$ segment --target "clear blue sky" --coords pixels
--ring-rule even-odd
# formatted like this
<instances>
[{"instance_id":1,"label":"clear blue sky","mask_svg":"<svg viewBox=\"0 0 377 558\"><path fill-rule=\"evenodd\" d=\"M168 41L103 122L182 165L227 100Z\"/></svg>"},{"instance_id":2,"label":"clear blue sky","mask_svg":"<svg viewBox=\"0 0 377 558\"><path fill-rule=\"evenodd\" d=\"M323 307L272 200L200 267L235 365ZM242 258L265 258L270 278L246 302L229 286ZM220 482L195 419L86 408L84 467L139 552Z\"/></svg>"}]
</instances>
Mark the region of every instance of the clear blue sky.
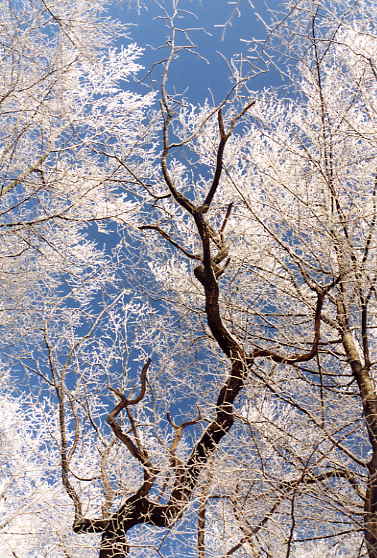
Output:
<instances>
[{"instance_id":1,"label":"clear blue sky","mask_svg":"<svg viewBox=\"0 0 377 558\"><path fill-rule=\"evenodd\" d=\"M183 55L174 68L170 82L180 92L186 90L185 96L194 102L200 102L210 95L211 90L217 102L221 101L231 87L228 69L224 60L219 53L220 52L227 58L243 49L245 52L246 46L239 38L263 38L265 34L262 22L254 16L248 0L241 0L242 15L232 19L232 24L227 30L222 41L223 28L218 27L228 20L234 10L234 3L224 0L182 0L181 7L195 12L196 18L189 14L181 20L181 27L205 28L210 34L198 30L191 33L192 38L198 46L198 50L208 58L209 64L192 55ZM168 38L168 32L161 19L155 19L161 16L161 11L152 0L148 0L148 9L143 9L139 14L135 8L127 7L124 3L115 5L111 15L125 22L136 24L129 30L133 40L145 48L145 55L142 63L147 68L154 62L162 59L168 53L166 48L155 49L165 43ZM280 84L279 78L276 73L270 72L255 79L251 86L255 91L267 86ZM254 4L257 11L267 20L269 19L264 0L255 0ZM152 75L156 79L155 88L159 85L157 68ZM276 10L281 0L273 0L273 6ZM172 0L162 0L168 7Z\"/></svg>"}]
</instances>

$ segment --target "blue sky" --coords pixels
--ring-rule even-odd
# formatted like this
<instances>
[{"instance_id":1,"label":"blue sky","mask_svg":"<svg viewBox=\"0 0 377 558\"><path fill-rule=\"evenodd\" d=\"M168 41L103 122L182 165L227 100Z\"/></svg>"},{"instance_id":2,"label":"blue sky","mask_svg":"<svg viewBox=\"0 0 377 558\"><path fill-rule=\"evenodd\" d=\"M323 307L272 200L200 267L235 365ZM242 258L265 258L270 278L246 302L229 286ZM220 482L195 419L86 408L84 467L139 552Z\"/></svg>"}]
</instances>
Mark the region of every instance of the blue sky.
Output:
<instances>
[{"instance_id":1,"label":"blue sky","mask_svg":"<svg viewBox=\"0 0 377 558\"><path fill-rule=\"evenodd\" d=\"M198 50L208 59L208 63L192 55L183 55L174 68L171 76L170 87L175 87L178 92L183 92L193 102L202 102L213 94L215 102L220 102L229 91L231 86L228 69L221 52L227 59L246 46L240 42L240 38L263 37L264 32L262 23L252 15L251 9L247 9L244 16L234 18L222 40L222 27L217 27L227 21L235 8L226 0L183 0L182 5L195 11L197 19L188 13L182 22L182 27L204 27L208 33L201 30L192 31L191 36L198 46ZM168 49L158 47L165 44L168 37L162 21L156 18L161 14L153 0L149 0L150 7L139 14L136 9L128 8L125 3L115 3L111 11L112 16L125 22L135 24L130 30L130 37L146 50L141 62L147 69L155 62L165 57ZM165 557L181 558L183 547L185 556L190 556L183 544L190 545L195 549L195 541L186 535L180 539L173 535L170 539L168 536L161 549ZM275 74L268 73L261 79L256 79L251 87L256 90L279 83ZM106 242L109 250L117 239L116 234L106 236L106 240L98 233L92 232L96 241ZM159 86L159 73L157 69L153 76L156 81L151 85L156 90ZM181 420L178 414L181 410L184 416L185 409L172 409L175 420ZM264 3L257 0L256 5L258 10L265 13ZM189 531L192 527L193 515L185 520ZM113 404L113 397L106 391L110 409ZM162 541L166 532L159 530ZM249 0L241 0L246 8ZM139 375L139 365L135 371L135 375ZM130 89L134 88L134 84L129 84ZM140 533L144 527L138 527ZM38 389L39 383L34 385ZM170 5L170 0L165 1ZM135 85L136 90L140 87Z\"/></svg>"},{"instance_id":2,"label":"blue sky","mask_svg":"<svg viewBox=\"0 0 377 558\"><path fill-rule=\"evenodd\" d=\"M202 30L192 31L191 37L198 46L198 51L208 59L208 63L193 55L184 55L177 62L170 77L170 92L175 88L179 92L185 92L185 97L194 103L200 103L213 95L215 102L219 103L228 93L232 85L229 79L229 71L225 61L221 54L228 58L246 48L245 43L240 42L240 38L263 38L265 34L262 22L252 15L248 0L240 0L246 10L241 17L235 17L222 38L223 28L217 27L228 20L235 7L226 0L182 0L182 6L195 12L197 19L188 14L182 21L182 27L204 27L208 33ZM136 24L130 30L130 37L146 50L141 62L147 71L153 64L166 56L168 50L164 45L168 38L168 30L161 19L157 19L161 12L152 0L150 0L148 9L138 13L136 9L127 8L124 4L115 4L111 14L122 21ZM174 558L196 555L195 526L195 512L187 517L179 527L186 533L180 537L175 533L165 539L166 531L157 532L162 544L160 551L164 557ZM269 72L252 81L251 88L257 91L265 87L279 85L281 81L276 73ZM172 411L175 419L179 421L185 417L185 409L173 408ZM158 90L159 86L159 67L151 74L155 81L151 83L152 88ZM255 7L268 19L264 2L256 0ZM139 526L134 528L137 537L146 530L144 526ZM185 419L189 418L192 412L192 405ZM165 0L167 5L171 4L171 0ZM278 6L279 2L275 0L274 7Z\"/></svg>"},{"instance_id":3,"label":"blue sky","mask_svg":"<svg viewBox=\"0 0 377 558\"><path fill-rule=\"evenodd\" d=\"M181 59L177 61L172 73L170 83L179 92L185 91L185 97L194 102L201 102L213 95L216 102L220 102L230 89L229 71L223 57L229 58L242 50L246 52L247 45L239 39L261 38L266 37L262 22L253 13L248 0L240 0L242 11L240 17L233 17L236 3L228 0L182 0L181 6L195 15L187 13L180 23L183 28L192 27L198 29L191 32L191 36L198 48L197 50L207 58L209 63L204 62L199 57L184 53ZM134 7L123 4L116 4L111 11L112 15L124 22L128 22L134 25L130 30L131 38L146 50L142 63L147 70L150 65L166 56L168 50L163 46L168 38L168 32L161 17L161 10L153 1L149 0L148 7L140 12ZM256 78L251 85L253 90L257 90L280 83L278 75L271 71ZM269 17L264 0L256 0L253 4L262 17L268 20ZM152 75L155 80L153 85L156 89L159 84L159 75L157 67ZM222 25L231 18L231 25L227 26L225 34ZM272 5L276 9L282 2L275 0ZM161 0L165 5L170 6L172 0Z\"/></svg>"}]
</instances>

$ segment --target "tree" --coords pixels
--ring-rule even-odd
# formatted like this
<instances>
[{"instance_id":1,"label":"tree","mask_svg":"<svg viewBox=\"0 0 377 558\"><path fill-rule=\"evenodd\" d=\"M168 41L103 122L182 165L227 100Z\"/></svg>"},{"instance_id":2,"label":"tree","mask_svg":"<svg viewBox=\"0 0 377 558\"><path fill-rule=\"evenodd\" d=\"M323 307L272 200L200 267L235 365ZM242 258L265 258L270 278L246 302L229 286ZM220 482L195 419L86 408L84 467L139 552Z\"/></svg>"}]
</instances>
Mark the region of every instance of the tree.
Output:
<instances>
[{"instance_id":1,"label":"tree","mask_svg":"<svg viewBox=\"0 0 377 558\"><path fill-rule=\"evenodd\" d=\"M134 204L126 189L127 180L133 180L133 167L139 174L148 173L151 150L147 148L148 127L142 125L146 112L153 101L153 94L139 95L126 90L127 83L141 67L135 62L142 52L134 43L119 51L111 48L112 42L125 35L125 27L102 15L106 2L26 2L13 2L9 0L1 3L1 72L2 76L1 105L1 237L2 279L1 311L6 333L13 330L7 326L15 317L19 326L24 313L43 296L43 291L36 294L34 290L64 274L73 278L78 270L89 269L100 264L100 255L94 244L83 232L83 224L101 223L109 219L123 218L131 223ZM109 163L102 153L111 143L117 143L113 153L131 152L128 169Z\"/></svg>"},{"instance_id":2,"label":"tree","mask_svg":"<svg viewBox=\"0 0 377 558\"><path fill-rule=\"evenodd\" d=\"M377 446L375 366L376 266L376 154L375 95L377 87L376 9L370 1L289 2L286 13L269 25L265 42L247 41L248 51L229 62L234 84L222 103L194 104L175 92L169 80L172 66L186 50L196 51L189 31L182 23L184 4L175 0L163 20L170 31L167 57L162 60L160 114L152 119L151 136L144 144L137 138L149 166L130 166L130 161L143 159L132 149L123 152L121 132L106 140L89 142L94 154L85 160L85 170L105 166L113 198L131 190L132 219L114 211L112 246L102 247L102 266L88 271L84 264L77 267L73 299L64 294L61 301L55 284L44 284L43 298L37 297L40 320L9 357L18 378L37 378L29 385L37 409L43 410L43 397L49 400L44 415L55 424L63 487L74 509L72 546L84 535L98 535L97 550L81 549L82 555L119 558L129 555L165 555L289 557L312 556L377 556ZM283 91L251 91L252 79L263 63L277 66L287 81ZM126 119L109 105L109 123L118 114L119 130ZM159 171L148 161L160 146ZM161 146L152 144L157 129L161 130ZM161 533L171 533L172 550ZM79 209L81 223L88 220L85 210ZM43 184L43 172L36 172L37 184ZM36 410L35 429L42 422ZM66 280L62 270L56 281Z\"/></svg>"}]
</instances>

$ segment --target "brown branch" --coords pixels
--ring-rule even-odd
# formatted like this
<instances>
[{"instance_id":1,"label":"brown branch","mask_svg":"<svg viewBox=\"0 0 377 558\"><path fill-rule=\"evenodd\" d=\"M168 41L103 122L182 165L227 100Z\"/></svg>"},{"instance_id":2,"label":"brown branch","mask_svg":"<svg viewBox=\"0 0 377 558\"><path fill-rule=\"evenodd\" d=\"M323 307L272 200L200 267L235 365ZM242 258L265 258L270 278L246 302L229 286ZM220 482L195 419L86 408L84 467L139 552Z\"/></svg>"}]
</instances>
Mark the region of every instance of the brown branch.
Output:
<instances>
[{"instance_id":1,"label":"brown branch","mask_svg":"<svg viewBox=\"0 0 377 558\"><path fill-rule=\"evenodd\" d=\"M176 248L180 250L182 252L188 257L195 260L200 260L200 256L192 254L189 252L175 241L163 230L158 226L156 225L142 225L144 226L139 226L139 230L154 230L157 232L165 239Z\"/></svg>"},{"instance_id":2,"label":"brown branch","mask_svg":"<svg viewBox=\"0 0 377 558\"><path fill-rule=\"evenodd\" d=\"M228 206L227 209L226 214L223 221L222 225L220 229L220 233L221 235L224 231L229 218L234 205L232 201Z\"/></svg>"},{"instance_id":3,"label":"brown branch","mask_svg":"<svg viewBox=\"0 0 377 558\"><path fill-rule=\"evenodd\" d=\"M255 349L252 354L252 358L268 357L275 362L282 363L290 363L305 362L310 360L317 354L320 340L321 319L321 315L324 299L329 290L335 283L334 281L330 286L328 286L317 294L317 300L314 321L314 335L310 351L303 353L297 353L294 355L280 355L277 353L268 349Z\"/></svg>"},{"instance_id":4,"label":"brown branch","mask_svg":"<svg viewBox=\"0 0 377 558\"><path fill-rule=\"evenodd\" d=\"M169 449L171 465L177 470L176 473L177 478L182 472L178 469L182 467L183 462L176 456L176 451L179 444L182 438L183 433L185 428L192 425L199 423L202 419L200 409L198 409L198 417L192 420L186 421L179 425L175 424L172 419L169 412L167 415L167 419L169 423L175 431L174 438L170 450Z\"/></svg>"},{"instance_id":5,"label":"brown branch","mask_svg":"<svg viewBox=\"0 0 377 558\"><path fill-rule=\"evenodd\" d=\"M144 365L140 377L141 388L139 395L133 399L128 399L117 389L109 387L121 400L109 414L106 420L110 426L114 434L127 448L133 457L139 461L143 467L144 473L144 481L142 485L136 492L135 497L141 497L146 495L152 486L155 477L158 471L151 463L147 450L142 445L139 437L136 431L136 427L132 416L129 411L128 406L135 405L141 401L145 395L146 387L147 372L152 359L148 359ZM131 423L132 430L137 443L134 442L131 437L124 433L120 425L115 419L122 409L126 409L128 417Z\"/></svg>"},{"instance_id":6,"label":"brown branch","mask_svg":"<svg viewBox=\"0 0 377 558\"><path fill-rule=\"evenodd\" d=\"M178 519L183 512L185 506L189 501L203 467L218 446L221 440L230 429L234 422L233 403L243 386L245 377L253 359L246 359L246 354L236 340L225 327L222 320L219 303L219 288L215 272L216 264L211 257L210 240L214 236L214 232L207 223L204 216L203 208L198 208L193 214L202 243L203 256L201 265L194 270L194 274L204 288L205 296L205 305L207 320L210 330L221 349L231 362L231 372L225 381L221 389L217 400L215 417L203 433L195 445L186 463L182 474L177 474L168 504L165 508L165 514L167 525L171 524ZM220 250L226 251L223 241L218 239L217 245ZM219 117L220 133L224 132L221 111ZM212 196L216 189L216 177L214 177Z\"/></svg>"},{"instance_id":7,"label":"brown branch","mask_svg":"<svg viewBox=\"0 0 377 558\"><path fill-rule=\"evenodd\" d=\"M220 135L220 141L217 148L216 165L215 171L211 186L209 191L201 208L203 214L208 212L210 206L219 184L222 172L223 166L223 157L226 144L232 132L225 133L222 111L221 107L218 112L218 123Z\"/></svg>"},{"instance_id":8,"label":"brown branch","mask_svg":"<svg viewBox=\"0 0 377 558\"><path fill-rule=\"evenodd\" d=\"M50 344L48 331L46 323L43 333L44 340L47 350L48 362L58 402L58 413L60 440L61 445L60 452L61 475L62 483L67 494L73 502L75 513L74 523L82 519L82 507L80 499L76 491L69 478L70 470L70 463L73 453L70 454L68 447L67 431L65 411L65 398L64 369L61 373L59 377L51 345ZM76 428L75 436L78 434Z\"/></svg>"},{"instance_id":9,"label":"brown branch","mask_svg":"<svg viewBox=\"0 0 377 558\"><path fill-rule=\"evenodd\" d=\"M198 211L195 215L195 221L202 241L203 253L203 264L194 269L194 274L204 288L205 294L205 307L208 325L213 335L219 346L228 358L232 358L243 353L235 338L232 336L223 323L220 312L219 299L219 288L215 273L217 265L211 258L210 241L211 234L203 215Z\"/></svg>"},{"instance_id":10,"label":"brown branch","mask_svg":"<svg viewBox=\"0 0 377 558\"><path fill-rule=\"evenodd\" d=\"M277 490L296 490L300 485L307 486L333 478L342 478L348 481L355 489L359 495L359 488L357 484L355 479L355 475L351 471L341 468L337 469L332 469L316 475L313 475L310 473L300 478L289 481L280 481L277 487Z\"/></svg>"},{"instance_id":11,"label":"brown branch","mask_svg":"<svg viewBox=\"0 0 377 558\"><path fill-rule=\"evenodd\" d=\"M168 503L164 505L157 505L150 503L148 520L155 525L170 528L181 516L190 500L201 472L211 456L217 448L220 442L233 425L234 420L233 403L243 386L244 378L251 363L238 358L233 360L231 372L220 391L217 401L215 417L203 433L193 448L190 456L185 463L175 462L176 475L174 485Z\"/></svg>"},{"instance_id":12,"label":"brown branch","mask_svg":"<svg viewBox=\"0 0 377 558\"><path fill-rule=\"evenodd\" d=\"M200 410L198 407L198 416L194 419L187 421L183 422L181 425L177 425L173 420L170 414L171 413L167 413L167 419L169 423L173 428L175 432L173 440L170 448L169 449L170 458L169 459L171 468L170 466L169 472L165 480L161 490L161 494L163 494L167 486L171 471L174 471L176 481L177 485L180 482L179 479L183 480L182 479L185 468L184 461L177 457L176 452L178 446L182 438L183 432L186 427L196 424L202 420Z\"/></svg>"},{"instance_id":13,"label":"brown branch","mask_svg":"<svg viewBox=\"0 0 377 558\"><path fill-rule=\"evenodd\" d=\"M96 152L109 158L114 159L129 173L136 183L146 190L147 193L156 200L159 201L159 200L169 198L172 194L157 195L150 191L151 185L147 184L137 176L127 164L119 157L117 155L108 153L100 150L96 150ZM121 183L125 181L120 180Z\"/></svg>"},{"instance_id":14,"label":"brown branch","mask_svg":"<svg viewBox=\"0 0 377 558\"><path fill-rule=\"evenodd\" d=\"M223 157L226 144L232 133L234 128L238 122L250 108L257 102L254 100L244 106L244 108L231 120L230 126L227 132L225 130L222 109L221 107L218 111L218 123L220 139L217 149L216 162L216 166L211 186L203 204L200 209L203 214L207 213L212 202L220 181L223 168Z\"/></svg>"},{"instance_id":15,"label":"brown branch","mask_svg":"<svg viewBox=\"0 0 377 558\"><path fill-rule=\"evenodd\" d=\"M108 424L110 425L114 434L127 448L133 457L135 457L139 462L143 464L143 466L148 466L149 464L143 451L138 448L130 437L126 434L123 431L119 424L112 418L108 415L107 420Z\"/></svg>"},{"instance_id":16,"label":"brown branch","mask_svg":"<svg viewBox=\"0 0 377 558\"><path fill-rule=\"evenodd\" d=\"M168 168L168 158L171 147L169 144L169 128L171 123L172 117L168 107L166 97L162 103L161 108L164 117L163 124L163 149L161 157L161 169L166 184L171 194L177 203L186 210L189 214L193 215L196 209L196 208L189 199L176 189L174 182Z\"/></svg>"},{"instance_id":17,"label":"brown branch","mask_svg":"<svg viewBox=\"0 0 377 558\"><path fill-rule=\"evenodd\" d=\"M317 353L320 336L320 317L324 296L318 295L314 324L314 337L310 351L305 353L298 353L294 355L280 355L267 349L255 349L253 352L253 358L268 357L275 362L284 363L291 363L304 362L312 359Z\"/></svg>"},{"instance_id":18,"label":"brown branch","mask_svg":"<svg viewBox=\"0 0 377 558\"><path fill-rule=\"evenodd\" d=\"M206 511L207 497L208 487L200 496L200 503L198 513L198 519L197 540L198 554L198 558L205 558L205 538L206 516Z\"/></svg>"},{"instance_id":19,"label":"brown branch","mask_svg":"<svg viewBox=\"0 0 377 558\"><path fill-rule=\"evenodd\" d=\"M59 420L61 443L61 471L62 483L68 495L71 499L74 505L75 513L75 522L82 519L82 506L78 494L69 479L70 467L69 469L70 461L67 438L64 403L64 388L61 384L56 390L58 398L59 414Z\"/></svg>"},{"instance_id":20,"label":"brown branch","mask_svg":"<svg viewBox=\"0 0 377 558\"><path fill-rule=\"evenodd\" d=\"M104 519L108 518L112 504L114 500L115 493L110 480L109 476L107 472L107 465L109 454L113 445L115 441L114 439L104 450L103 452L100 452L100 469L101 475L100 477L102 482L104 494L104 501L101 507L102 515Z\"/></svg>"},{"instance_id":21,"label":"brown branch","mask_svg":"<svg viewBox=\"0 0 377 558\"><path fill-rule=\"evenodd\" d=\"M140 376L141 389L139 395L132 399L128 399L118 390L109 386L109 389L119 397L120 401L109 414L106 420L115 435L127 448L133 457L139 461L143 467L144 473L144 481L140 488L125 502L117 512L107 519L96 519L76 518L73 527L74 533L102 533L102 539L100 557L113 556L106 553L112 549L108 541L111 540L113 545L117 541L126 548L125 532L135 524L148 521L146 516L149 504L145 498L153 483L158 470L151 464L147 451L142 447L138 438L139 448L129 435L123 432L122 428L115 420L118 414L124 409L128 410L128 406L135 405L145 397L147 373L152 359L148 359L142 369ZM106 495L106 500L103 511L108 513L111 503L111 487L105 483Z\"/></svg>"},{"instance_id":22,"label":"brown branch","mask_svg":"<svg viewBox=\"0 0 377 558\"><path fill-rule=\"evenodd\" d=\"M184 505L188 502L195 487L200 473L210 457L216 449L222 439L230 429L234 422L233 403L243 386L244 378L247 368L247 364L238 359L233 362L231 372L220 391L216 406L216 414L214 419L203 433L195 445L188 460L187 460L183 474L176 479L168 505L169 507L169 514L174 522L183 512Z\"/></svg>"},{"instance_id":23,"label":"brown branch","mask_svg":"<svg viewBox=\"0 0 377 558\"><path fill-rule=\"evenodd\" d=\"M134 405L138 403L142 400L145 395L146 389L146 383L147 373L152 359L148 358L142 369L140 376L141 389L140 393L137 397L133 399L129 399L125 397L123 393L116 389L109 386L107 388L117 395L121 400L119 404L109 413L108 418L112 419L116 417L122 409L129 405Z\"/></svg>"}]
</instances>

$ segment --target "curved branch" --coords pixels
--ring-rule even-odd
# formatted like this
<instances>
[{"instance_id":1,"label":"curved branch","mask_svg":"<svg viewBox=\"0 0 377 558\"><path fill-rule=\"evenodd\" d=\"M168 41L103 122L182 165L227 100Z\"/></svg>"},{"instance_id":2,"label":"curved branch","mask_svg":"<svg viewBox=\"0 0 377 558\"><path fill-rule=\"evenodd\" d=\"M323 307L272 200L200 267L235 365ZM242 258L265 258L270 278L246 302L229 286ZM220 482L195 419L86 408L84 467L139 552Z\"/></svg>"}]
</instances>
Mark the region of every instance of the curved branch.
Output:
<instances>
[{"instance_id":1,"label":"curved branch","mask_svg":"<svg viewBox=\"0 0 377 558\"><path fill-rule=\"evenodd\" d=\"M139 227L139 230L154 230L157 232L165 239L176 248L180 250L182 252L188 257L195 260L200 260L200 256L193 254L192 254L185 249L176 242L163 230L158 226L156 225L144 225Z\"/></svg>"},{"instance_id":2,"label":"curved branch","mask_svg":"<svg viewBox=\"0 0 377 558\"><path fill-rule=\"evenodd\" d=\"M129 406L139 403L145 395L146 387L147 372L151 362L151 358L148 358L142 369L140 376L141 389L139 395L133 399L126 398L119 390L110 387L108 388L122 399L109 414L106 420L110 426L114 434L127 448L133 457L139 461L143 467L144 471L144 481L142 485L136 492L134 496L137 499L146 495L151 488L158 470L157 468L152 465L147 450L143 447L137 434L135 425L132 417L128 409ZM133 441L131 437L124 433L120 425L114 420L122 409L127 409L127 414L130 421L136 442Z\"/></svg>"},{"instance_id":3,"label":"curved branch","mask_svg":"<svg viewBox=\"0 0 377 558\"><path fill-rule=\"evenodd\" d=\"M234 422L233 403L243 386L245 377L251 362L245 362L240 358L233 361L231 373L224 383L219 394L216 405L216 416L203 433L195 445L188 460L185 464L183 474L176 477L175 483L169 501L166 514L170 524L177 520L184 511L184 507L189 501L193 491L195 489L198 478L204 466L217 447L220 442L230 429Z\"/></svg>"},{"instance_id":4,"label":"curved branch","mask_svg":"<svg viewBox=\"0 0 377 558\"><path fill-rule=\"evenodd\" d=\"M147 373L152 359L148 358L142 369L140 376L141 389L140 394L136 398L132 399L127 398L118 390L109 386L107 388L117 395L121 400L120 402L113 410L108 416L108 419L114 418L118 415L121 410L127 406L137 404L142 400L145 395L146 389L146 385Z\"/></svg>"},{"instance_id":5,"label":"curved branch","mask_svg":"<svg viewBox=\"0 0 377 558\"><path fill-rule=\"evenodd\" d=\"M242 117L257 101L253 100L245 105L243 109L231 120L229 129L226 133L225 130L223 116L221 107L218 111L218 124L220 136L220 141L217 148L216 165L215 171L211 186L209 191L201 208L203 214L208 212L210 206L219 185L220 180L223 168L223 157L226 144L232 133L237 123Z\"/></svg>"}]
</instances>

